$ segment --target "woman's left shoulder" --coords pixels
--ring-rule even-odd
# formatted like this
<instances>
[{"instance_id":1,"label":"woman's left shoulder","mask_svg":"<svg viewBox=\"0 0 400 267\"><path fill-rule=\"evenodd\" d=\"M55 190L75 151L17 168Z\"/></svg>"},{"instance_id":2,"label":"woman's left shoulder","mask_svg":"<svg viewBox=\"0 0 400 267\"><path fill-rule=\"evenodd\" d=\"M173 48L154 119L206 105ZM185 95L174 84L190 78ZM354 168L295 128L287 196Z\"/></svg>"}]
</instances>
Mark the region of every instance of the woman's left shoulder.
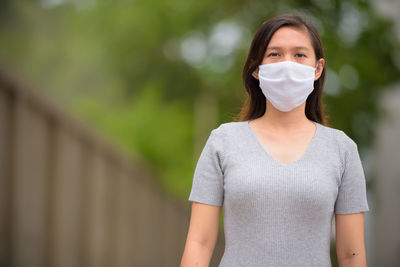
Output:
<instances>
[{"instance_id":1,"label":"woman's left shoulder","mask_svg":"<svg viewBox=\"0 0 400 267\"><path fill-rule=\"evenodd\" d=\"M327 137L328 138L333 141L340 147L346 149L353 147L357 147L357 145L355 141L344 131L337 128L333 128L333 127L320 124L322 130Z\"/></svg>"}]
</instances>

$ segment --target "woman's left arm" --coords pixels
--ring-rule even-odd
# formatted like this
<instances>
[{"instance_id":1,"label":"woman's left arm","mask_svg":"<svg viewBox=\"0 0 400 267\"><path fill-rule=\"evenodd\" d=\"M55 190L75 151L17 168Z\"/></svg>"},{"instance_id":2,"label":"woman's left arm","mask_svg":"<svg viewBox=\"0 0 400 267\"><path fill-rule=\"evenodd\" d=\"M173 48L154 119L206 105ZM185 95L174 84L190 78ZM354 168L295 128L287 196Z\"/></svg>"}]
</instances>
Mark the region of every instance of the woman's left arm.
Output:
<instances>
[{"instance_id":1,"label":"woman's left arm","mask_svg":"<svg viewBox=\"0 0 400 267\"><path fill-rule=\"evenodd\" d=\"M335 214L336 248L337 255L339 267L367 267L366 256L364 240L364 214L362 211L361 213L349 214Z\"/></svg>"}]
</instances>

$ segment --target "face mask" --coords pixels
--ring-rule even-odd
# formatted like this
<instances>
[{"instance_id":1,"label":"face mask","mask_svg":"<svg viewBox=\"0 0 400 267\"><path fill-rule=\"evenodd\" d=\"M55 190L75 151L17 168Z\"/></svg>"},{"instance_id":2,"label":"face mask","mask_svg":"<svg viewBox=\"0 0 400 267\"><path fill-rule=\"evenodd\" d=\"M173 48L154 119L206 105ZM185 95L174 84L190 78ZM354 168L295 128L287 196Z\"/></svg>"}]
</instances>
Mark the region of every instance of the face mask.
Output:
<instances>
[{"instance_id":1,"label":"face mask","mask_svg":"<svg viewBox=\"0 0 400 267\"><path fill-rule=\"evenodd\" d=\"M314 88L313 83L314 85L315 72L316 68L291 61L282 61L284 62L273 63L260 65L258 74L259 80L259 85L264 95L272 104L276 108L281 111L287 112L302 104L307 98Z\"/></svg>"}]
</instances>

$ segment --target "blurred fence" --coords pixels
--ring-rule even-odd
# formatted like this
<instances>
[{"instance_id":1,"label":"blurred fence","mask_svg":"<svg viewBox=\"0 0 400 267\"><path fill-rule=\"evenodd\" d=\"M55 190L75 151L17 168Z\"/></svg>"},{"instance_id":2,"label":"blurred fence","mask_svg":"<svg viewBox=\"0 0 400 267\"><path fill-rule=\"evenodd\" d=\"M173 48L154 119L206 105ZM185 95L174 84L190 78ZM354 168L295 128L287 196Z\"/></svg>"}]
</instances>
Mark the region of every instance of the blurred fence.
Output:
<instances>
[{"instance_id":1,"label":"blurred fence","mask_svg":"<svg viewBox=\"0 0 400 267\"><path fill-rule=\"evenodd\" d=\"M190 203L174 199L163 192L154 181L148 168L142 163L128 159L82 124L72 119L35 92L1 70L0 75L0 266L42 267L47 266L140 266L179 266L186 238L190 216ZM223 245L220 231L211 266L216 266L223 252Z\"/></svg>"}]
</instances>

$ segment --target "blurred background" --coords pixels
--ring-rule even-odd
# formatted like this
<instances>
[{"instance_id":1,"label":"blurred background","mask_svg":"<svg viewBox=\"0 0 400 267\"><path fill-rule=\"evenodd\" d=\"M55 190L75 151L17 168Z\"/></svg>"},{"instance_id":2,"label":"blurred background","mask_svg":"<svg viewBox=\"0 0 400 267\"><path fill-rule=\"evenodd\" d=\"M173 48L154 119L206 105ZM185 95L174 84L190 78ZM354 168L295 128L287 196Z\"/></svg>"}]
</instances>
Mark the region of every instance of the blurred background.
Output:
<instances>
[{"instance_id":1,"label":"blurred background","mask_svg":"<svg viewBox=\"0 0 400 267\"><path fill-rule=\"evenodd\" d=\"M1 0L0 8L0 266L178 266L182 255L190 214L189 194L195 165L210 131L222 123L232 121L239 111L245 96L241 73L253 35L262 22L278 14L299 11L308 15L320 32L326 53L327 77L324 93L329 126L343 130L357 142L366 175L370 210L366 215L366 245L368 266L399 266L400 258L400 159L400 18L400 2L393 0L329 0L297 1L225 0L218 1L162 0ZM223 219L221 215L220 232L211 266L216 266L223 252ZM337 267L332 226L332 264Z\"/></svg>"}]
</instances>

